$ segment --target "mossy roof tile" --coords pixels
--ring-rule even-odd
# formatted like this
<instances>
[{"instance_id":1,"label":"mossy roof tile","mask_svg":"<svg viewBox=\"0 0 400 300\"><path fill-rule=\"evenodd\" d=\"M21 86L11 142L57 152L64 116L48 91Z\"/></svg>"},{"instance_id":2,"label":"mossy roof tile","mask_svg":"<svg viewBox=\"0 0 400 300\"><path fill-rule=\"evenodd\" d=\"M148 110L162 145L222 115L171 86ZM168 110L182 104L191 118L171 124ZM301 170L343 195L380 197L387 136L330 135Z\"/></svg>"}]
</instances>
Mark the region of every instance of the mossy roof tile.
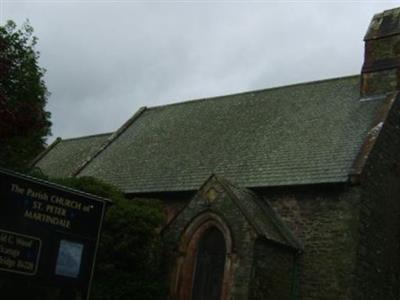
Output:
<instances>
[{"instance_id":1,"label":"mossy roof tile","mask_svg":"<svg viewBox=\"0 0 400 300\"><path fill-rule=\"evenodd\" d=\"M77 168L89 157L95 153L104 142L110 137L111 133L106 133L104 134L94 135L62 140L63 139L57 139L51 147L50 151L44 153L39 160L35 162L35 167L40 168L42 172L51 177L65 177L72 176Z\"/></svg>"},{"instance_id":2,"label":"mossy roof tile","mask_svg":"<svg viewBox=\"0 0 400 300\"><path fill-rule=\"evenodd\" d=\"M127 193L133 193L196 190L211 173L219 174L243 187L258 187L339 182L343 182L348 180L352 165L366 136L372 125L373 119L384 100L360 101L359 90L359 76L347 77L270 89L155 107L147 109L106 148L80 171L79 176L94 176L116 185Z\"/></svg>"}]
</instances>

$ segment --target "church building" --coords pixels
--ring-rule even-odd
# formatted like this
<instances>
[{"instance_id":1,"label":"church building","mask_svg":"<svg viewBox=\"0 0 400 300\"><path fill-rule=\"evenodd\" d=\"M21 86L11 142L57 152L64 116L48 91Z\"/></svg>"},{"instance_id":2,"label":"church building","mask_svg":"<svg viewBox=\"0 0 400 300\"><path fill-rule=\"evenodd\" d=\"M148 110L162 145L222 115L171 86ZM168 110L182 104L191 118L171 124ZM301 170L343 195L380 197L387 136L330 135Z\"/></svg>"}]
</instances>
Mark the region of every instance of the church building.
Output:
<instances>
[{"instance_id":1,"label":"church building","mask_svg":"<svg viewBox=\"0 0 400 300\"><path fill-rule=\"evenodd\" d=\"M167 223L161 232L171 254L169 278L170 300L277 300L400 299L400 7L374 15L365 37L365 55L361 73L353 76L317 81L154 107L142 107L115 132L69 139L57 139L33 164L47 175L56 177L77 176L92 176L119 187L128 197L157 198L164 204Z\"/></svg>"}]
</instances>

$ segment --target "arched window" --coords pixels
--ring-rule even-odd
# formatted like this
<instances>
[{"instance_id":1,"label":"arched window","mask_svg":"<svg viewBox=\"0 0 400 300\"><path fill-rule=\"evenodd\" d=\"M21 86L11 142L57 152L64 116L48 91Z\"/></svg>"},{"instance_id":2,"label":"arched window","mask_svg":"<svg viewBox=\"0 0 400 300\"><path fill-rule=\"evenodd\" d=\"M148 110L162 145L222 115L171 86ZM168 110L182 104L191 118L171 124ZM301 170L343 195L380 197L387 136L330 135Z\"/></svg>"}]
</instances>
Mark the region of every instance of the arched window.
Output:
<instances>
[{"instance_id":1,"label":"arched window","mask_svg":"<svg viewBox=\"0 0 400 300\"><path fill-rule=\"evenodd\" d=\"M203 233L203 235L198 243L197 250L192 293L192 300L220 300L221 298L222 285L224 274L226 251L226 246L224 237L220 230L215 227L211 227Z\"/></svg>"}]
</instances>

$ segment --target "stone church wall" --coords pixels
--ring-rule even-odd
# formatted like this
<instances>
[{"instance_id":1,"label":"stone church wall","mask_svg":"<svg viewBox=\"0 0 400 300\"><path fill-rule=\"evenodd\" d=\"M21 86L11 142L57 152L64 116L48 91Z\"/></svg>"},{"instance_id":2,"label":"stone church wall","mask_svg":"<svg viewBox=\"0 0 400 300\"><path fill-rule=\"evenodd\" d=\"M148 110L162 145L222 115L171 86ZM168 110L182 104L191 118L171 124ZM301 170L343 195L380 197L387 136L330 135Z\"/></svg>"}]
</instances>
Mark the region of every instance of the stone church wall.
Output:
<instances>
[{"instance_id":1,"label":"stone church wall","mask_svg":"<svg viewBox=\"0 0 400 300\"><path fill-rule=\"evenodd\" d=\"M288 225L294 234L303 242L304 252L300 254L297 269L297 297L291 299L307 300L318 299L330 300L345 299L352 299L351 290L355 269L357 237L357 224L359 207L358 202L359 192L358 188L346 186L326 187L318 187L314 186L307 188L273 190L263 192L265 199L269 200L275 209ZM267 285L268 274L264 278ZM284 264L284 268L288 267Z\"/></svg>"},{"instance_id":2,"label":"stone church wall","mask_svg":"<svg viewBox=\"0 0 400 300\"><path fill-rule=\"evenodd\" d=\"M275 299L286 300L291 300L292 294L295 293L296 286L293 286L296 280L294 260L294 254L292 249L287 249L282 246L274 244L264 239L258 239L255 244L254 253L254 261L249 300Z\"/></svg>"},{"instance_id":3,"label":"stone church wall","mask_svg":"<svg viewBox=\"0 0 400 300\"><path fill-rule=\"evenodd\" d=\"M292 189L275 189L267 191L257 191L258 195L263 195L270 203L295 235L304 244L304 252L299 255L297 266L293 262L294 258L293 250L286 250L283 246L267 241L255 240L255 234L244 219L240 212L229 199L221 198L221 202L211 209L216 213L222 216L231 229L235 246L236 255L234 259L233 270L235 283L232 287L232 299L295 299L301 300L318 299L352 299L352 287L355 275L358 233L359 201L359 187L346 185L327 186ZM204 201L193 201L182 212L166 237L167 245L176 245L185 228L199 213L209 209ZM181 253L176 249L170 249L174 253L173 266ZM297 273L293 274L293 269L297 269ZM293 291L298 297L293 298Z\"/></svg>"},{"instance_id":4,"label":"stone church wall","mask_svg":"<svg viewBox=\"0 0 400 300\"><path fill-rule=\"evenodd\" d=\"M358 283L354 291L355 299L374 299L397 300L400 296L400 170L400 102L397 100L392 108L387 120L378 137L372 152L369 157L363 174L360 179L362 191L361 204L360 224L359 228L360 242L358 248L357 274L356 278Z\"/></svg>"}]
</instances>

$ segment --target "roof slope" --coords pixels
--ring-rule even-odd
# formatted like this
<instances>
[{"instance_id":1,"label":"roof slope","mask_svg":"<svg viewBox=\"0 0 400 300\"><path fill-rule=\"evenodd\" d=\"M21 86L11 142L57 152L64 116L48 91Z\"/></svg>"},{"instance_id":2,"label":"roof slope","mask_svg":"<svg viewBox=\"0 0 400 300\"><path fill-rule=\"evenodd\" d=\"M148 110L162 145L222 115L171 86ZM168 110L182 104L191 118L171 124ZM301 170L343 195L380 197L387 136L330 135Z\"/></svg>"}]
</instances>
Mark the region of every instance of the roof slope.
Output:
<instances>
[{"instance_id":1,"label":"roof slope","mask_svg":"<svg viewBox=\"0 0 400 300\"><path fill-rule=\"evenodd\" d=\"M196 190L211 173L219 174L242 187L257 187L337 182L347 181L353 162L383 100L359 101L359 76L353 76L232 95L151 108L146 110L117 138L85 167L79 175L94 176L116 185L127 193Z\"/></svg>"},{"instance_id":2,"label":"roof slope","mask_svg":"<svg viewBox=\"0 0 400 300\"><path fill-rule=\"evenodd\" d=\"M212 174L202 185L191 199L187 202L185 206L162 230L163 235L169 232L179 233L181 228L185 228L189 220L198 220L193 222L204 225L210 214L216 214L222 217L223 221L229 228L233 229L233 222L240 224L240 217L236 210L230 211L233 207L226 202L232 202L249 225L251 225L257 235L273 242L301 251L303 250L303 246L293 233L277 213L273 209L268 200L260 198L257 194L250 190L245 188L238 187L221 177L214 174ZM213 199L209 200L209 190L213 190ZM171 227L175 228L171 232ZM182 232L178 235L181 237Z\"/></svg>"},{"instance_id":3,"label":"roof slope","mask_svg":"<svg viewBox=\"0 0 400 300\"><path fill-rule=\"evenodd\" d=\"M87 158L96 153L100 146L108 140L112 133L106 133L104 134L94 135L70 139L57 139L53 144L49 146L49 150L43 153L34 164L34 166L39 168L47 175L53 177L65 177L72 176L75 171Z\"/></svg>"},{"instance_id":4,"label":"roof slope","mask_svg":"<svg viewBox=\"0 0 400 300\"><path fill-rule=\"evenodd\" d=\"M236 187L236 186L220 177L215 176L216 180L225 188L232 197L232 199L237 205L241 211L259 234L269 240L297 249L302 250L303 248L302 244L295 236L285 223L274 210L266 199L262 199L249 189Z\"/></svg>"}]
</instances>

